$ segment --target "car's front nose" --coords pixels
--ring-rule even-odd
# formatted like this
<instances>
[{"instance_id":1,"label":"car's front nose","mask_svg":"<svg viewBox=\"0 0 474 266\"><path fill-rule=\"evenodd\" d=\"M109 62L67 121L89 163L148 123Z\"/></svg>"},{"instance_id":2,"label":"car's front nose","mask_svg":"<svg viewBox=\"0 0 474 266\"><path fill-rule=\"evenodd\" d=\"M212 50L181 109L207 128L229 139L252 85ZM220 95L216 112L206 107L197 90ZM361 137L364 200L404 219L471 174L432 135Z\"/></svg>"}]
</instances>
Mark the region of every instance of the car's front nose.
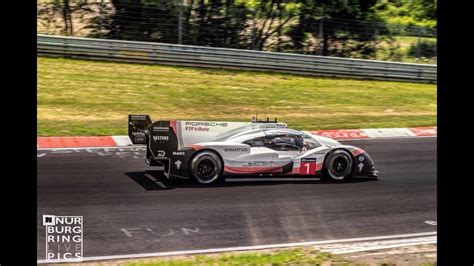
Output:
<instances>
[{"instance_id":1,"label":"car's front nose","mask_svg":"<svg viewBox=\"0 0 474 266\"><path fill-rule=\"evenodd\" d=\"M373 166L372 169L367 172L367 177L371 177L378 178L379 171Z\"/></svg>"},{"instance_id":2,"label":"car's front nose","mask_svg":"<svg viewBox=\"0 0 474 266\"><path fill-rule=\"evenodd\" d=\"M372 159L368 153L359 148L357 150L358 152L354 159L355 159L355 163L354 176L357 177L365 177L378 178L379 172L377 168L376 170L374 163Z\"/></svg>"}]
</instances>

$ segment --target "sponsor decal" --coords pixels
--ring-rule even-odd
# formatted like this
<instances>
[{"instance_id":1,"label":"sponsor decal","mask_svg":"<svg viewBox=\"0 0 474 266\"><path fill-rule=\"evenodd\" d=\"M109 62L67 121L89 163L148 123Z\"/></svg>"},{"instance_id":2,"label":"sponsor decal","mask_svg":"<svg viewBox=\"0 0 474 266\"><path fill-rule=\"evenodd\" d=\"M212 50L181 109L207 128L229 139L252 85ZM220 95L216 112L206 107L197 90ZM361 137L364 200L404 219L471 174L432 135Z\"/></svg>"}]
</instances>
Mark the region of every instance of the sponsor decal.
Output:
<instances>
[{"instance_id":1,"label":"sponsor decal","mask_svg":"<svg viewBox=\"0 0 474 266\"><path fill-rule=\"evenodd\" d=\"M83 258L83 216L66 216L44 215L42 217L42 223L46 230L46 261L54 262L59 260L71 262L82 262Z\"/></svg>"},{"instance_id":2,"label":"sponsor decal","mask_svg":"<svg viewBox=\"0 0 474 266\"><path fill-rule=\"evenodd\" d=\"M131 115L131 119L136 120L146 120L146 115Z\"/></svg>"},{"instance_id":3,"label":"sponsor decal","mask_svg":"<svg viewBox=\"0 0 474 266\"><path fill-rule=\"evenodd\" d=\"M145 136L145 133L143 132L132 132L132 135L135 136Z\"/></svg>"},{"instance_id":4,"label":"sponsor decal","mask_svg":"<svg viewBox=\"0 0 474 266\"><path fill-rule=\"evenodd\" d=\"M360 162L364 161L365 160L364 156L359 156L358 159Z\"/></svg>"},{"instance_id":5,"label":"sponsor decal","mask_svg":"<svg viewBox=\"0 0 474 266\"><path fill-rule=\"evenodd\" d=\"M134 136L135 142L138 143L146 143L146 136L144 132L132 132L132 136Z\"/></svg>"},{"instance_id":6,"label":"sponsor decal","mask_svg":"<svg viewBox=\"0 0 474 266\"><path fill-rule=\"evenodd\" d=\"M202 132L206 131L205 132L209 131L209 128L205 127L200 127L186 126L185 129L185 131L195 131Z\"/></svg>"},{"instance_id":7,"label":"sponsor decal","mask_svg":"<svg viewBox=\"0 0 474 266\"><path fill-rule=\"evenodd\" d=\"M364 163L363 165L362 161L358 164L358 168L359 172L361 172L364 166Z\"/></svg>"},{"instance_id":8,"label":"sponsor decal","mask_svg":"<svg viewBox=\"0 0 474 266\"><path fill-rule=\"evenodd\" d=\"M245 166L252 167L256 166L263 167L269 167L273 166L273 162L271 161L268 162L264 161L253 161L255 162L250 162Z\"/></svg>"},{"instance_id":9,"label":"sponsor decal","mask_svg":"<svg viewBox=\"0 0 474 266\"><path fill-rule=\"evenodd\" d=\"M177 160L176 162L175 160L175 164L178 170L179 170L180 167L182 163L180 160Z\"/></svg>"},{"instance_id":10,"label":"sponsor decal","mask_svg":"<svg viewBox=\"0 0 474 266\"><path fill-rule=\"evenodd\" d=\"M156 132L169 132L169 127L153 127L153 131Z\"/></svg>"},{"instance_id":11,"label":"sponsor decal","mask_svg":"<svg viewBox=\"0 0 474 266\"><path fill-rule=\"evenodd\" d=\"M238 147L234 148L224 148L224 151L227 152L247 152L248 150L248 148L244 147Z\"/></svg>"},{"instance_id":12,"label":"sponsor decal","mask_svg":"<svg viewBox=\"0 0 474 266\"><path fill-rule=\"evenodd\" d=\"M168 141L169 139L169 137L167 136L153 136L153 140L156 142L157 141Z\"/></svg>"},{"instance_id":13,"label":"sponsor decal","mask_svg":"<svg viewBox=\"0 0 474 266\"><path fill-rule=\"evenodd\" d=\"M146 137L144 136L136 136L135 138L135 142L138 143L146 143Z\"/></svg>"},{"instance_id":14,"label":"sponsor decal","mask_svg":"<svg viewBox=\"0 0 474 266\"><path fill-rule=\"evenodd\" d=\"M223 127L227 127L228 125L228 123L226 122L212 122L198 121L192 122L194 121L186 121L185 124L185 126L196 126L213 127L219 126Z\"/></svg>"},{"instance_id":15,"label":"sponsor decal","mask_svg":"<svg viewBox=\"0 0 474 266\"><path fill-rule=\"evenodd\" d=\"M158 150L157 153L157 157L164 157L166 154L166 152L162 150Z\"/></svg>"},{"instance_id":16,"label":"sponsor decal","mask_svg":"<svg viewBox=\"0 0 474 266\"><path fill-rule=\"evenodd\" d=\"M176 156L185 156L185 152L173 152L172 154Z\"/></svg>"}]
</instances>

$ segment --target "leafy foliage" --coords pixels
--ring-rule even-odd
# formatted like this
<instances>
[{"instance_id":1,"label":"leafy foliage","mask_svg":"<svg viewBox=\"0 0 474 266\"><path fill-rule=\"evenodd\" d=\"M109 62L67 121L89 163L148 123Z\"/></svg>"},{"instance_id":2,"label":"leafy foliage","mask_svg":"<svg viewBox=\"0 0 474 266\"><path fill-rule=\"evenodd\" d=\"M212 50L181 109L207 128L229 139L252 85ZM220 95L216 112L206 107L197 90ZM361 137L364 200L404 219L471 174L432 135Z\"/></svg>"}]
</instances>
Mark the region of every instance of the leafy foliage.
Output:
<instances>
[{"instance_id":1,"label":"leafy foliage","mask_svg":"<svg viewBox=\"0 0 474 266\"><path fill-rule=\"evenodd\" d=\"M38 2L38 28L53 34L74 35L90 37L196 45L205 46L247 49L372 59L396 60L419 53L402 52L400 44L396 42L395 36L436 37L436 0L253 0L187 0L183 6L179 0L113 0L104 4L97 1L90 2L79 0L56 0L52 2Z\"/></svg>"},{"instance_id":2,"label":"leafy foliage","mask_svg":"<svg viewBox=\"0 0 474 266\"><path fill-rule=\"evenodd\" d=\"M421 27L436 28L437 22L437 0L385 0L379 2L374 8L377 14L387 22L393 24L397 24L405 26L416 26Z\"/></svg>"}]
</instances>

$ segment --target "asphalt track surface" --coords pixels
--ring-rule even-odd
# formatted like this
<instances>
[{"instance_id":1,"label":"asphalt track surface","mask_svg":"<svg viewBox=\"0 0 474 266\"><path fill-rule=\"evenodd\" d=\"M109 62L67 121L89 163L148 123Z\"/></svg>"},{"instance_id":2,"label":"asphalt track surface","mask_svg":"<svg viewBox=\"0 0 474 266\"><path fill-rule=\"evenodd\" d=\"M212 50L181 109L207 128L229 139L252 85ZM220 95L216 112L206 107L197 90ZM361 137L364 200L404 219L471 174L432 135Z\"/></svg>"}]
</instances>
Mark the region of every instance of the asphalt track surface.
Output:
<instances>
[{"instance_id":1,"label":"asphalt track surface","mask_svg":"<svg viewBox=\"0 0 474 266\"><path fill-rule=\"evenodd\" d=\"M201 186L185 181L168 182L144 163L144 149L140 148L73 150L38 150L38 180L37 249L38 259L45 259L45 229L41 224L41 214L62 215L78 215L84 217L84 257L188 250L273 244L436 231L436 227L424 221L436 219L436 180L437 138L406 138L402 139L380 139L349 141L343 143L358 146L369 152L380 172L380 180L360 179L340 183L328 181L252 182L234 182L211 186Z\"/></svg>"}]
</instances>

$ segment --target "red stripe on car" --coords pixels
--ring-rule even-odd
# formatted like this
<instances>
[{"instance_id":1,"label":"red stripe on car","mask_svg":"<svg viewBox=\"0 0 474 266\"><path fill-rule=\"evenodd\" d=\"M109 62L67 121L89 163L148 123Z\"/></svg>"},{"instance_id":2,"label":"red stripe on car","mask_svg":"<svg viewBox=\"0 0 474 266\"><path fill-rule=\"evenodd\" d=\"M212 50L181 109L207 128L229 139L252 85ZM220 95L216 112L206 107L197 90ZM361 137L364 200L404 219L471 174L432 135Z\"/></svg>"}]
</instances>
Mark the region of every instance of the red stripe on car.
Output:
<instances>
[{"instance_id":1,"label":"red stripe on car","mask_svg":"<svg viewBox=\"0 0 474 266\"><path fill-rule=\"evenodd\" d=\"M170 120L170 126L177 135L177 131L176 129L177 125L177 121L175 120Z\"/></svg>"},{"instance_id":2,"label":"red stripe on car","mask_svg":"<svg viewBox=\"0 0 474 266\"><path fill-rule=\"evenodd\" d=\"M224 169L225 172L232 173L279 173L283 172L283 171L282 167L237 167L225 166Z\"/></svg>"},{"instance_id":3,"label":"red stripe on car","mask_svg":"<svg viewBox=\"0 0 474 266\"><path fill-rule=\"evenodd\" d=\"M192 148L197 151L198 150L202 149L203 147L200 145L194 144L193 143Z\"/></svg>"},{"instance_id":4,"label":"red stripe on car","mask_svg":"<svg viewBox=\"0 0 474 266\"><path fill-rule=\"evenodd\" d=\"M353 156L357 156L365 152L364 150L357 148L353 150L351 151L353 152L351 152Z\"/></svg>"}]
</instances>

